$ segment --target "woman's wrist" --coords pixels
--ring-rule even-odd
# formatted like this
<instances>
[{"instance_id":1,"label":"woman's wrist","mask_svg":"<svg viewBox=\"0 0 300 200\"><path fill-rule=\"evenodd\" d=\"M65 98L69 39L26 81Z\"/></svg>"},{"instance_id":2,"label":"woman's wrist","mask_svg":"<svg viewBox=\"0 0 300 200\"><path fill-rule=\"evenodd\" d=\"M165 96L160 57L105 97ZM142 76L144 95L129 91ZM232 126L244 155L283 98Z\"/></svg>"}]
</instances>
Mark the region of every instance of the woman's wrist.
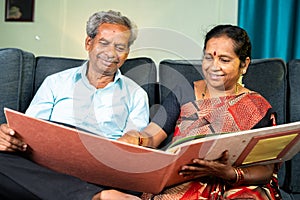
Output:
<instances>
[{"instance_id":1,"label":"woman's wrist","mask_svg":"<svg viewBox=\"0 0 300 200\"><path fill-rule=\"evenodd\" d=\"M242 168L238 167L234 167L232 168L233 170L235 175L234 176L235 178L234 179L232 178L227 182L231 185L237 186L235 185L240 185L244 182L245 174ZM233 177L232 175L231 177Z\"/></svg>"}]
</instances>

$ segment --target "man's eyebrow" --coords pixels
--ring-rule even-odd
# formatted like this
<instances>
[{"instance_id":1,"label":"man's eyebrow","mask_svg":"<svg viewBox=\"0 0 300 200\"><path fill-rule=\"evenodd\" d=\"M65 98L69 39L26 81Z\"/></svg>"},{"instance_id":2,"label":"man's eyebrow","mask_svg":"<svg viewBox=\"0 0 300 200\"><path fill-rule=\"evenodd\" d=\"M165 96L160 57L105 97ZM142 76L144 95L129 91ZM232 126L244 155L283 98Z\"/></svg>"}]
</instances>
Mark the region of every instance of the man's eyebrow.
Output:
<instances>
[{"instance_id":1,"label":"man's eyebrow","mask_svg":"<svg viewBox=\"0 0 300 200\"><path fill-rule=\"evenodd\" d=\"M108 43L108 40L104 38L99 38L98 42L99 41L107 41Z\"/></svg>"},{"instance_id":2,"label":"man's eyebrow","mask_svg":"<svg viewBox=\"0 0 300 200\"><path fill-rule=\"evenodd\" d=\"M117 43L114 45L118 46L122 46L126 47L128 45L125 43Z\"/></svg>"}]
</instances>

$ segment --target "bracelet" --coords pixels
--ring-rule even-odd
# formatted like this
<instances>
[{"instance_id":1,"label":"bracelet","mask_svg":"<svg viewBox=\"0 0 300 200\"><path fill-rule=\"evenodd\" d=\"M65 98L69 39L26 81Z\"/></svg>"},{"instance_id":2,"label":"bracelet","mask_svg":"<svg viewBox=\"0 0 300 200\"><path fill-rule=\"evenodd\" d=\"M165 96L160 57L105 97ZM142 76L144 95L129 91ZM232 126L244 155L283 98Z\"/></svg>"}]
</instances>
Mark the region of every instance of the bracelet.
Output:
<instances>
[{"instance_id":1,"label":"bracelet","mask_svg":"<svg viewBox=\"0 0 300 200\"><path fill-rule=\"evenodd\" d=\"M138 138L138 144L139 146L143 146L143 139L140 135Z\"/></svg>"},{"instance_id":2,"label":"bracelet","mask_svg":"<svg viewBox=\"0 0 300 200\"><path fill-rule=\"evenodd\" d=\"M244 180L244 175L245 175L243 170L239 167L235 168L233 168L236 174L236 180L234 184L232 185L240 185Z\"/></svg>"}]
</instances>

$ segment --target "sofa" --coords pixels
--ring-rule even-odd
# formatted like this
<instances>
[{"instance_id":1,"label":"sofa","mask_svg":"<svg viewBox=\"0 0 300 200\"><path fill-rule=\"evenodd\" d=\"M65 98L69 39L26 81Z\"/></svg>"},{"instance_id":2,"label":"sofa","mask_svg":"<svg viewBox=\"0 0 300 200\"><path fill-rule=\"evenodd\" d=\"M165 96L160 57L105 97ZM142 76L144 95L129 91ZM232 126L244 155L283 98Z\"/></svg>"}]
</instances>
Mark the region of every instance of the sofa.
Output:
<instances>
[{"instance_id":1,"label":"sofa","mask_svg":"<svg viewBox=\"0 0 300 200\"><path fill-rule=\"evenodd\" d=\"M0 101L0 123L6 122L3 112L4 107L12 108L24 113L32 98L46 76L81 64L86 60L80 59L45 56L36 56L30 52L15 48L2 48L0 51L0 66L1 68L0 81L1 86L0 91L1 96ZM245 86L262 94L271 104L277 113L278 124L282 124L296 121L300 121L300 60L293 60L286 63L282 60L277 58L270 58L266 59L253 59L243 80ZM188 88L192 87L193 81L203 78L201 70L201 60L176 60L166 59L157 64L150 58L146 57L139 57L135 58L129 58L120 69L124 75L129 77L135 81L144 88L149 97L150 117L152 117L158 106L172 89L177 85ZM293 200L300 199L300 152L293 159L282 163L279 173L279 182L284 200ZM160 146L163 148L169 143L170 137Z\"/></svg>"}]
</instances>

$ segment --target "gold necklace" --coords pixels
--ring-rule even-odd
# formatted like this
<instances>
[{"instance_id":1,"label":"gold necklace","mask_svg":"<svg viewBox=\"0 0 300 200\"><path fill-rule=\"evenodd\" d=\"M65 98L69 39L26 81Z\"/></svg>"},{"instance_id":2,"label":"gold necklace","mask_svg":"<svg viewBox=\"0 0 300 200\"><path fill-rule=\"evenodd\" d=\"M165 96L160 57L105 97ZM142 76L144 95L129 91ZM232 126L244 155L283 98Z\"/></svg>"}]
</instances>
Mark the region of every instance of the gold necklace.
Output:
<instances>
[{"instance_id":1,"label":"gold necklace","mask_svg":"<svg viewBox=\"0 0 300 200\"><path fill-rule=\"evenodd\" d=\"M207 88L207 84L205 84L205 87L203 92L202 93L202 98L203 100L206 94ZM235 90L235 94L238 94L238 89L239 83L236 83Z\"/></svg>"},{"instance_id":2,"label":"gold necklace","mask_svg":"<svg viewBox=\"0 0 300 200\"><path fill-rule=\"evenodd\" d=\"M207 86L207 85L206 83L205 86L203 93L202 91L202 98L203 100L206 94Z\"/></svg>"}]
</instances>

